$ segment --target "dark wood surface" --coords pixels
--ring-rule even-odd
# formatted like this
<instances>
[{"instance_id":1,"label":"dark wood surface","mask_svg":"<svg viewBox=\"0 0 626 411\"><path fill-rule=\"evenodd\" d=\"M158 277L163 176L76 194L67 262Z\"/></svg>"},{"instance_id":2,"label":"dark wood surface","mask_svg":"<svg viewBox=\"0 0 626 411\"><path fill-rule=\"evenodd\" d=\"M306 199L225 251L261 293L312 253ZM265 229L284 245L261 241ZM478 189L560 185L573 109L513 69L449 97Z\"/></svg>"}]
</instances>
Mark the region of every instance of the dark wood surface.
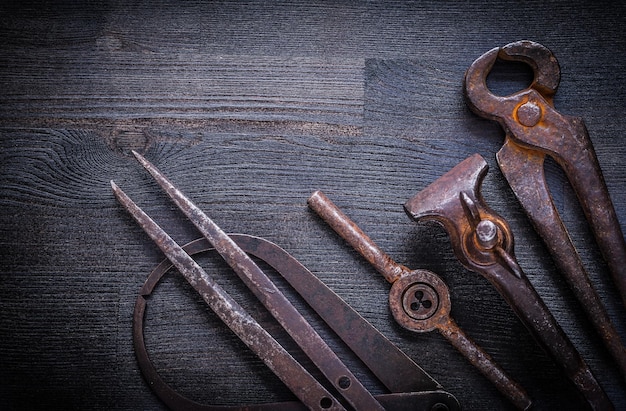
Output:
<instances>
[{"instance_id":1,"label":"dark wood surface","mask_svg":"<svg viewBox=\"0 0 626 411\"><path fill-rule=\"evenodd\" d=\"M626 98L626 5L615 2L342 2L189 2L87 3L83 6L29 3L0 7L0 409L164 409L140 375L132 347L131 318L137 291L162 254L114 199L108 182L113 179L181 244L199 236L129 154L132 148L144 153L226 231L262 236L284 247L416 361L460 401L465 410L512 409L508 402L438 333L414 334L398 327L387 306L389 284L308 209L305 202L313 190L322 189L400 264L436 271L451 288L452 315L461 327L530 392L538 410L585 409L576 391L553 362L535 343L494 289L483 278L462 268L453 255L447 236L441 227L410 222L401 204L469 155L480 152L492 167L482 187L486 201L512 224L519 262L619 410L626 409L626 385L499 172L494 155L504 140L500 127L469 112L461 96L464 70L485 51L523 38L549 46L560 62L563 78L554 103L560 112L584 117L624 231L626 227L626 145L624 141ZM171 275L150 301L145 336L157 367L171 384L194 399L213 404L239 404L293 399L272 373L211 313L180 276ZM548 163L548 179L560 211L621 336L626 339L625 313L573 194L558 166ZM205 255L201 263L258 316L265 315L220 261ZM496 92L514 91L529 81L529 72L505 66L489 81ZM348 358L374 393L384 391Z\"/></svg>"}]
</instances>

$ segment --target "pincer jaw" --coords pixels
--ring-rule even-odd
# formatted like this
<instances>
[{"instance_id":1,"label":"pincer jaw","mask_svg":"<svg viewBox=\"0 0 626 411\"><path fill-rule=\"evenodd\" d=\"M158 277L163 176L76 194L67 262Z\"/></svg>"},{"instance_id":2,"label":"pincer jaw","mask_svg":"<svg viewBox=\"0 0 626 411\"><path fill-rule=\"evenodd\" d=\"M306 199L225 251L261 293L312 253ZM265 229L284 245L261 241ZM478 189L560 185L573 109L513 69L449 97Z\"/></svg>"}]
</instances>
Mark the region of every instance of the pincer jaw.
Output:
<instances>
[{"instance_id":1,"label":"pincer jaw","mask_svg":"<svg viewBox=\"0 0 626 411\"><path fill-rule=\"evenodd\" d=\"M551 51L543 45L532 41L522 40L523 41L514 42L500 48L498 56L501 60L510 61L519 61L527 64L533 69L534 75L534 79L532 83L529 87L538 91L547 99L553 97L560 83L560 67L557 60Z\"/></svg>"},{"instance_id":2,"label":"pincer jaw","mask_svg":"<svg viewBox=\"0 0 626 411\"><path fill-rule=\"evenodd\" d=\"M475 60L466 71L464 79L464 92L466 99L468 105L473 112L482 117L498 121L498 117L491 114L497 112L497 106L502 103L502 98L492 93L487 86L486 79L497 59L499 54L500 48L493 48Z\"/></svg>"},{"instance_id":3,"label":"pincer jaw","mask_svg":"<svg viewBox=\"0 0 626 411\"><path fill-rule=\"evenodd\" d=\"M560 68L558 62L550 50L538 43L526 40L522 40L489 50L473 62L465 73L464 84L464 92L468 106L473 112L482 117L501 122L503 117L507 115L507 103L516 106L523 94L532 89L540 93L550 105L560 82ZM498 59L506 61L516 61L525 63L531 67L535 76L529 87L507 96L499 96L492 93L487 86L487 78L495 63Z\"/></svg>"}]
</instances>

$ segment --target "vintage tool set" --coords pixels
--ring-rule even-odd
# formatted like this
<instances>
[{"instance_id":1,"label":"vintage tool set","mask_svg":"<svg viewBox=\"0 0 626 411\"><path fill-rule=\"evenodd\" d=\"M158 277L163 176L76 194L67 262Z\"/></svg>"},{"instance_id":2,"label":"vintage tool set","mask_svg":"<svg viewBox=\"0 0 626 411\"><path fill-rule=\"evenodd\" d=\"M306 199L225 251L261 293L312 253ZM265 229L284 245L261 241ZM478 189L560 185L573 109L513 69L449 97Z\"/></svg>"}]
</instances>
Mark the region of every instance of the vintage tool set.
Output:
<instances>
[{"instance_id":1,"label":"vintage tool set","mask_svg":"<svg viewBox=\"0 0 626 411\"><path fill-rule=\"evenodd\" d=\"M202 238L180 247L112 181L115 195L168 258L153 270L141 289L135 305L133 333L139 368L156 395L172 409L223 410L456 410L462 407L453 396L285 250L262 238L239 234L227 235L141 154L134 152L139 161L202 234ZM560 68L550 50L534 42L522 41L488 51L476 60L466 72L464 87L468 105L479 115L500 122L506 133L506 141L496 157L501 170L552 255L625 378L626 350L590 280L552 200L544 175L544 159L549 155L563 168L573 187L611 271L613 280L626 304L626 244L583 121L557 113L552 100L559 82ZM544 350L552 356L594 410L611 410L613 405L583 359L533 287L515 258L513 234L506 220L490 209L479 191L488 166L477 153L453 168L405 203L404 209L413 220L438 222L447 230L456 257L468 270L476 272L490 281ZM174 266L220 318L281 380L299 401L230 407L197 404L177 392L161 378L146 349L143 332L144 315L149 297L158 282ZM436 273L421 269L410 269L392 260L387 254L319 190L308 199L309 206L390 282L389 305L394 318L404 328L419 333L437 330L519 409L528 409L533 404L526 391L459 327L450 315L451 302L448 287ZM242 280L324 376L326 381L319 381L193 260L192 255L211 250L216 251ZM372 395L251 257L264 261L281 275L386 387L388 394ZM486 78L497 59L526 62L534 70L535 78L530 87L506 97L493 95L486 86Z\"/></svg>"}]
</instances>

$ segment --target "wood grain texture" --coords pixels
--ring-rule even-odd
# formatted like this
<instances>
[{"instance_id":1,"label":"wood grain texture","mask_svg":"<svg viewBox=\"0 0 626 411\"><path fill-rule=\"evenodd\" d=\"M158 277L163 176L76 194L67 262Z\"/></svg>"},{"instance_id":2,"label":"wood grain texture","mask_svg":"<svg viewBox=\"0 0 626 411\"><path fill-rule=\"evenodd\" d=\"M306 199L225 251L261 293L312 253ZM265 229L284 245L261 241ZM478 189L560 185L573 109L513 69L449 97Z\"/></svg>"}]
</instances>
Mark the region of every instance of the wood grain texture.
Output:
<instances>
[{"instance_id":1,"label":"wood grain texture","mask_svg":"<svg viewBox=\"0 0 626 411\"><path fill-rule=\"evenodd\" d=\"M554 102L558 111L585 118L622 226L626 232L626 147L623 143L626 72L625 6L608 2L445 2L288 2L278 5L262 2L158 2L123 4L5 4L0 7L0 408L5 409L164 409L139 373L132 346L131 321L136 292L162 255L113 198L108 181L112 179L181 244L199 236L129 154L131 149L140 150L226 231L263 236L289 251L417 362L459 400L465 410L512 409L508 402L437 333L414 334L400 328L388 313L389 284L306 207L306 198L320 188L400 264L436 271L450 286L453 318L529 392L538 410L585 409L577 393L550 358L543 353L493 288L483 278L466 270L454 259L447 235L439 226L414 224L402 211L403 202L472 153L482 153L491 168L482 188L486 201L512 224L519 262L618 408L626 408L626 386L497 168L494 155L504 141L500 126L472 115L461 96L463 72L483 51L521 39L533 39L550 48L560 61L563 80ZM146 338L157 367L173 386L197 400L215 404L236 404L293 399L275 376L226 329L178 275L172 274L160 285L148 308ZM626 340L626 314L564 174L550 161L546 171L558 208L620 333ZM255 316L288 342L252 296L213 255L202 255L199 261ZM373 392L385 391L287 288L280 284ZM495 91L511 91L528 81L529 72L504 67L489 80Z\"/></svg>"}]
</instances>

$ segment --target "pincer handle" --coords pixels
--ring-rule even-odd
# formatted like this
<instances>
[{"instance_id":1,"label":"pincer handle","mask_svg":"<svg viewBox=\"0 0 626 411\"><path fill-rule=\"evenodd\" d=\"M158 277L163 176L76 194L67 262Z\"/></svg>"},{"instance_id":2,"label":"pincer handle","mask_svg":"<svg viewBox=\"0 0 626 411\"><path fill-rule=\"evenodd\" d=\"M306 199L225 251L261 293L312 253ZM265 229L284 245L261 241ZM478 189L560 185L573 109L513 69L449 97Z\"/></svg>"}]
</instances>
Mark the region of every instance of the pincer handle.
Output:
<instances>
[{"instance_id":1,"label":"pincer handle","mask_svg":"<svg viewBox=\"0 0 626 411\"><path fill-rule=\"evenodd\" d=\"M528 95L528 101L518 108L517 112L503 117L501 121L505 128L507 141L537 150L552 157L564 170L579 200L620 293L623 301L626 305L626 243L592 143L585 125L581 118L560 114L537 91L531 90ZM529 123L520 113L524 107L532 107L538 114Z\"/></svg>"},{"instance_id":2,"label":"pincer handle","mask_svg":"<svg viewBox=\"0 0 626 411\"><path fill-rule=\"evenodd\" d=\"M519 278L510 276L508 272L500 266L495 266L490 269L479 272L488 279L499 292L538 343L562 368L564 372L577 387L592 409L596 411L613 410L613 405L586 363L576 348L529 281L526 276Z\"/></svg>"},{"instance_id":3,"label":"pincer handle","mask_svg":"<svg viewBox=\"0 0 626 411\"><path fill-rule=\"evenodd\" d=\"M565 171L593 231L598 245L611 272L614 281L620 293L624 305L626 305L626 242L597 158L586 128L582 120L574 117L569 118L579 148L560 152L556 160Z\"/></svg>"}]
</instances>

